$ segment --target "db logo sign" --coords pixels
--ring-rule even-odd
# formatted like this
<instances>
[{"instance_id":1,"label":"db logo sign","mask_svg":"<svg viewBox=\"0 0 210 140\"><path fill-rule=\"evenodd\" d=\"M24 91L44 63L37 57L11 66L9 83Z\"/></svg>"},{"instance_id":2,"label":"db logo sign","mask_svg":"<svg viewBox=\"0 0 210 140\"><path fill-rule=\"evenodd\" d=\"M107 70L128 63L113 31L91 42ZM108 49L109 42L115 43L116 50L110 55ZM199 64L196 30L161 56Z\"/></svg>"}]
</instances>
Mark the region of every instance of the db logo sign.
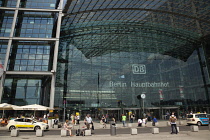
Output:
<instances>
[{"instance_id":1,"label":"db logo sign","mask_svg":"<svg viewBox=\"0 0 210 140\"><path fill-rule=\"evenodd\" d=\"M146 74L146 66L143 64L133 64L132 67L133 74Z\"/></svg>"}]
</instances>

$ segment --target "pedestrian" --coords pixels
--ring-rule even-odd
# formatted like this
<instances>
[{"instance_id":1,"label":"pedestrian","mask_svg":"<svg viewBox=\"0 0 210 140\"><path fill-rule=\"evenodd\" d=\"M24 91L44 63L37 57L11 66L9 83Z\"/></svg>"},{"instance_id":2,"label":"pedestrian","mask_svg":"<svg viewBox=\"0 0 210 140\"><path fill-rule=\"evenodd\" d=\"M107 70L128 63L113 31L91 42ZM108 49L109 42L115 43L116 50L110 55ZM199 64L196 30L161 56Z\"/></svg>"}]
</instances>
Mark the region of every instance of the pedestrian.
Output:
<instances>
[{"instance_id":1,"label":"pedestrian","mask_svg":"<svg viewBox=\"0 0 210 140\"><path fill-rule=\"evenodd\" d=\"M105 124L106 122L106 117L103 115L101 119Z\"/></svg>"},{"instance_id":2,"label":"pedestrian","mask_svg":"<svg viewBox=\"0 0 210 140\"><path fill-rule=\"evenodd\" d=\"M130 123L133 123L133 114L130 114Z\"/></svg>"},{"instance_id":3,"label":"pedestrian","mask_svg":"<svg viewBox=\"0 0 210 140\"><path fill-rule=\"evenodd\" d=\"M107 113L105 117L106 119L106 123L109 123L109 121L108 118L109 120L109 115Z\"/></svg>"},{"instance_id":4,"label":"pedestrian","mask_svg":"<svg viewBox=\"0 0 210 140\"><path fill-rule=\"evenodd\" d=\"M93 122L91 116L90 118L90 114L87 114L87 115L84 120L84 122L88 130L90 129L90 125L92 125L91 128L93 126Z\"/></svg>"},{"instance_id":5,"label":"pedestrian","mask_svg":"<svg viewBox=\"0 0 210 140\"><path fill-rule=\"evenodd\" d=\"M80 115L77 115L77 124L80 124Z\"/></svg>"},{"instance_id":6,"label":"pedestrian","mask_svg":"<svg viewBox=\"0 0 210 140\"><path fill-rule=\"evenodd\" d=\"M112 117L112 120L115 124L116 122L116 121L114 117Z\"/></svg>"},{"instance_id":7,"label":"pedestrian","mask_svg":"<svg viewBox=\"0 0 210 140\"><path fill-rule=\"evenodd\" d=\"M58 119L57 117L54 121L54 125L58 125Z\"/></svg>"},{"instance_id":8,"label":"pedestrian","mask_svg":"<svg viewBox=\"0 0 210 140\"><path fill-rule=\"evenodd\" d=\"M144 117L142 120L142 124L146 125L145 126L146 128L147 121L147 117Z\"/></svg>"},{"instance_id":9,"label":"pedestrian","mask_svg":"<svg viewBox=\"0 0 210 140\"><path fill-rule=\"evenodd\" d=\"M142 125L142 119L140 119L142 118L138 119L138 127L141 127Z\"/></svg>"},{"instance_id":10,"label":"pedestrian","mask_svg":"<svg viewBox=\"0 0 210 140\"><path fill-rule=\"evenodd\" d=\"M126 117L123 113L122 115L122 119L123 127L125 127L126 123Z\"/></svg>"},{"instance_id":11,"label":"pedestrian","mask_svg":"<svg viewBox=\"0 0 210 140\"><path fill-rule=\"evenodd\" d=\"M71 115L71 122L74 126L75 118L75 117L72 113Z\"/></svg>"},{"instance_id":12,"label":"pedestrian","mask_svg":"<svg viewBox=\"0 0 210 140\"><path fill-rule=\"evenodd\" d=\"M152 125L155 126L158 121L157 120L155 116L153 118Z\"/></svg>"},{"instance_id":13,"label":"pedestrian","mask_svg":"<svg viewBox=\"0 0 210 140\"><path fill-rule=\"evenodd\" d=\"M100 121L100 122L103 126L103 128L106 128L106 124L103 120L102 118Z\"/></svg>"},{"instance_id":14,"label":"pedestrian","mask_svg":"<svg viewBox=\"0 0 210 140\"><path fill-rule=\"evenodd\" d=\"M179 133L178 132L176 124L176 121L177 119L175 115L171 115L169 121L171 125L171 134L175 133L175 134ZM175 132L174 131L175 129Z\"/></svg>"},{"instance_id":15,"label":"pedestrian","mask_svg":"<svg viewBox=\"0 0 210 140\"><path fill-rule=\"evenodd\" d=\"M101 119L101 122L103 126L103 128L106 128L106 117L103 115Z\"/></svg>"},{"instance_id":16,"label":"pedestrian","mask_svg":"<svg viewBox=\"0 0 210 140\"><path fill-rule=\"evenodd\" d=\"M72 130L71 132L72 127L68 125L69 120L66 120L64 124L64 130L65 130L69 131L70 136L75 136L73 135L72 134Z\"/></svg>"},{"instance_id":17,"label":"pedestrian","mask_svg":"<svg viewBox=\"0 0 210 140\"><path fill-rule=\"evenodd\" d=\"M167 110L166 115L166 116L167 121L170 117L170 114Z\"/></svg>"},{"instance_id":18,"label":"pedestrian","mask_svg":"<svg viewBox=\"0 0 210 140\"><path fill-rule=\"evenodd\" d=\"M74 124L77 125L77 115L75 115L74 118Z\"/></svg>"}]
</instances>

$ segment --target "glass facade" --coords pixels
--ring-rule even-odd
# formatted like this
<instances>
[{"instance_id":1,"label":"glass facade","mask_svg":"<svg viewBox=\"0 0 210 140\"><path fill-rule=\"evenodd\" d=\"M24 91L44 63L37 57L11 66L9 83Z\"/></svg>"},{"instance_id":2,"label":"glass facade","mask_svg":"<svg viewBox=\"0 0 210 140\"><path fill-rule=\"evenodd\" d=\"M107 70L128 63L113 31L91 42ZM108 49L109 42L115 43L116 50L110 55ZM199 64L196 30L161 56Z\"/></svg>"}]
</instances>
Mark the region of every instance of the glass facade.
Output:
<instances>
[{"instance_id":1,"label":"glass facade","mask_svg":"<svg viewBox=\"0 0 210 140\"><path fill-rule=\"evenodd\" d=\"M1 102L6 102L12 104L18 105L35 104L41 104L49 107L50 101L50 92L52 76L51 72L53 64L54 50L57 39L55 39L56 35L56 31L58 15L59 11L57 9L59 2L56 0L41 0L37 1L33 0L19 0L13 1L8 0L6 1L0 1L0 34L1 40L0 47L1 61L6 71L1 77ZM16 9L17 6L20 9ZM6 66L3 64L6 63Z\"/></svg>"},{"instance_id":2,"label":"glass facade","mask_svg":"<svg viewBox=\"0 0 210 140\"><path fill-rule=\"evenodd\" d=\"M35 103L57 108L62 109L61 114L68 114L80 112L82 116L89 112L96 116L100 114L109 113L115 114L118 120L121 113L125 113L134 112L138 117L144 113L153 112L156 117L160 118L168 111L175 110L180 113L192 111L197 112L210 112L209 94L210 90L209 74L210 68L210 44L209 40L210 26L210 2L207 0L195 0L191 1L181 0L142 0L140 1L130 0L21 0L13 1L9 0L5 1L0 1L0 48L1 60L6 63L6 71L1 82L4 90L0 90L1 102L6 102L18 105L31 104ZM143 98L143 94L147 97Z\"/></svg>"},{"instance_id":3,"label":"glass facade","mask_svg":"<svg viewBox=\"0 0 210 140\"><path fill-rule=\"evenodd\" d=\"M5 93L3 97L3 102L10 102L7 100L15 100L15 102L13 102L17 105L34 104L39 104L40 102L41 80L31 79L19 79L15 78L13 79L7 78L4 85L5 87ZM33 92L34 94L31 93ZM15 89L14 87L15 85Z\"/></svg>"},{"instance_id":4,"label":"glass facade","mask_svg":"<svg viewBox=\"0 0 210 140\"><path fill-rule=\"evenodd\" d=\"M14 41L12 46L10 56L11 56L9 60L8 69L10 71L49 71L50 54L51 46L47 43L49 42L39 41L41 42L35 41L37 42L27 41Z\"/></svg>"}]
</instances>

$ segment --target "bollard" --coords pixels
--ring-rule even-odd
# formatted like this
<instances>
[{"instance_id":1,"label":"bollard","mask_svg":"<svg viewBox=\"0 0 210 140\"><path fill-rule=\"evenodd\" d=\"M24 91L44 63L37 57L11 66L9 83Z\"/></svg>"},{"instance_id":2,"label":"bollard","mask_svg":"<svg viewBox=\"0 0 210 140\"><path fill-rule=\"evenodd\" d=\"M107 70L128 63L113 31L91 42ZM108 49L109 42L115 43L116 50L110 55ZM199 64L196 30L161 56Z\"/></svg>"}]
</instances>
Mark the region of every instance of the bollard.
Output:
<instances>
[{"instance_id":1,"label":"bollard","mask_svg":"<svg viewBox=\"0 0 210 140\"><path fill-rule=\"evenodd\" d=\"M116 126L115 122L110 122L110 135L116 135Z\"/></svg>"},{"instance_id":2,"label":"bollard","mask_svg":"<svg viewBox=\"0 0 210 140\"><path fill-rule=\"evenodd\" d=\"M131 131L131 135L137 135L137 128L132 128L130 129Z\"/></svg>"},{"instance_id":3,"label":"bollard","mask_svg":"<svg viewBox=\"0 0 210 140\"><path fill-rule=\"evenodd\" d=\"M58 129L58 125L54 125L54 129Z\"/></svg>"},{"instance_id":4,"label":"bollard","mask_svg":"<svg viewBox=\"0 0 210 140\"><path fill-rule=\"evenodd\" d=\"M128 127L132 127L132 123L128 123Z\"/></svg>"},{"instance_id":5,"label":"bollard","mask_svg":"<svg viewBox=\"0 0 210 140\"><path fill-rule=\"evenodd\" d=\"M179 134L179 127L177 127L177 131Z\"/></svg>"},{"instance_id":6,"label":"bollard","mask_svg":"<svg viewBox=\"0 0 210 140\"><path fill-rule=\"evenodd\" d=\"M120 126L119 124L115 124L116 129L117 127L121 127Z\"/></svg>"},{"instance_id":7,"label":"bollard","mask_svg":"<svg viewBox=\"0 0 210 140\"><path fill-rule=\"evenodd\" d=\"M168 120L166 123L166 126L171 126L170 122Z\"/></svg>"},{"instance_id":8,"label":"bollard","mask_svg":"<svg viewBox=\"0 0 210 140\"><path fill-rule=\"evenodd\" d=\"M37 130L36 131L36 136L38 137L42 137L43 135L43 130L39 129Z\"/></svg>"},{"instance_id":9,"label":"bollard","mask_svg":"<svg viewBox=\"0 0 210 140\"><path fill-rule=\"evenodd\" d=\"M11 131L11 137L15 137L19 136L19 130L15 129L14 129L12 130Z\"/></svg>"},{"instance_id":10,"label":"bollard","mask_svg":"<svg viewBox=\"0 0 210 140\"><path fill-rule=\"evenodd\" d=\"M61 137L63 137L67 136L68 132L67 130L62 129L61 132Z\"/></svg>"},{"instance_id":11,"label":"bollard","mask_svg":"<svg viewBox=\"0 0 210 140\"><path fill-rule=\"evenodd\" d=\"M91 130L85 130L85 136L91 136Z\"/></svg>"},{"instance_id":12,"label":"bollard","mask_svg":"<svg viewBox=\"0 0 210 140\"><path fill-rule=\"evenodd\" d=\"M179 125L183 125L185 123L183 121L179 121Z\"/></svg>"},{"instance_id":13,"label":"bollard","mask_svg":"<svg viewBox=\"0 0 210 140\"><path fill-rule=\"evenodd\" d=\"M152 134L159 134L159 128L152 128Z\"/></svg>"},{"instance_id":14,"label":"bollard","mask_svg":"<svg viewBox=\"0 0 210 140\"><path fill-rule=\"evenodd\" d=\"M104 125L102 124L100 124L99 128L104 128Z\"/></svg>"},{"instance_id":15,"label":"bollard","mask_svg":"<svg viewBox=\"0 0 210 140\"><path fill-rule=\"evenodd\" d=\"M199 130L198 126L192 125L190 128L192 132L198 132Z\"/></svg>"},{"instance_id":16,"label":"bollard","mask_svg":"<svg viewBox=\"0 0 210 140\"><path fill-rule=\"evenodd\" d=\"M52 128L52 120L50 119L49 118L48 123L49 128Z\"/></svg>"}]
</instances>

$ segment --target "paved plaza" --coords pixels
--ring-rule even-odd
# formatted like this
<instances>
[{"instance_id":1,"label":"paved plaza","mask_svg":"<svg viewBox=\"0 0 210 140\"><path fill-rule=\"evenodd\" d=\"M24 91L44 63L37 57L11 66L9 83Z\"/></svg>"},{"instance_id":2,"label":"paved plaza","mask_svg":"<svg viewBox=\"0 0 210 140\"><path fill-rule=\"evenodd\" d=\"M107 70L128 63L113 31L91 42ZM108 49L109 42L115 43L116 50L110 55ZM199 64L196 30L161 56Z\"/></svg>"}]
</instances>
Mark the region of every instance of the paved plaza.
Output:
<instances>
[{"instance_id":1,"label":"paved plaza","mask_svg":"<svg viewBox=\"0 0 210 140\"><path fill-rule=\"evenodd\" d=\"M117 126L117 134L113 136L110 135L110 125L107 125L107 128L101 128L100 124L96 122L94 124L96 130L94 132L91 136L77 136L69 137L71 136L61 137L60 132L61 128L56 129L52 128L50 128L50 130L46 132L43 132L47 134L42 137L37 137L34 132L20 132L20 135L17 137L12 137L10 136L10 132L7 131L5 127L0 127L0 132L1 130L0 136L0 140L21 140L25 139L36 140L40 139L41 140L49 140L56 139L63 140L72 139L90 140L94 139L99 140L105 140L109 139L113 140L118 139L122 140L129 139L135 140L139 139L150 140L198 140L209 140L210 138L210 132L207 126L203 126L199 127L199 131L197 132L193 132L190 130L190 126L186 126L186 124L184 123L180 125L179 123L178 126L183 129L183 131L181 131L177 134L170 134L170 130L171 130L170 126L167 126L167 121L160 121L157 127L161 130L160 131L159 134L153 134L149 131L155 126L152 126L150 122L147 125L147 127L142 127L140 128L136 127L136 123L134 123L130 126L124 127L123 128L121 123L120 122ZM142 131L136 135L131 135L129 131L130 131L130 127L133 128L138 128L138 132ZM82 126L82 122L80 126L74 126L73 134L75 130Z\"/></svg>"}]
</instances>

